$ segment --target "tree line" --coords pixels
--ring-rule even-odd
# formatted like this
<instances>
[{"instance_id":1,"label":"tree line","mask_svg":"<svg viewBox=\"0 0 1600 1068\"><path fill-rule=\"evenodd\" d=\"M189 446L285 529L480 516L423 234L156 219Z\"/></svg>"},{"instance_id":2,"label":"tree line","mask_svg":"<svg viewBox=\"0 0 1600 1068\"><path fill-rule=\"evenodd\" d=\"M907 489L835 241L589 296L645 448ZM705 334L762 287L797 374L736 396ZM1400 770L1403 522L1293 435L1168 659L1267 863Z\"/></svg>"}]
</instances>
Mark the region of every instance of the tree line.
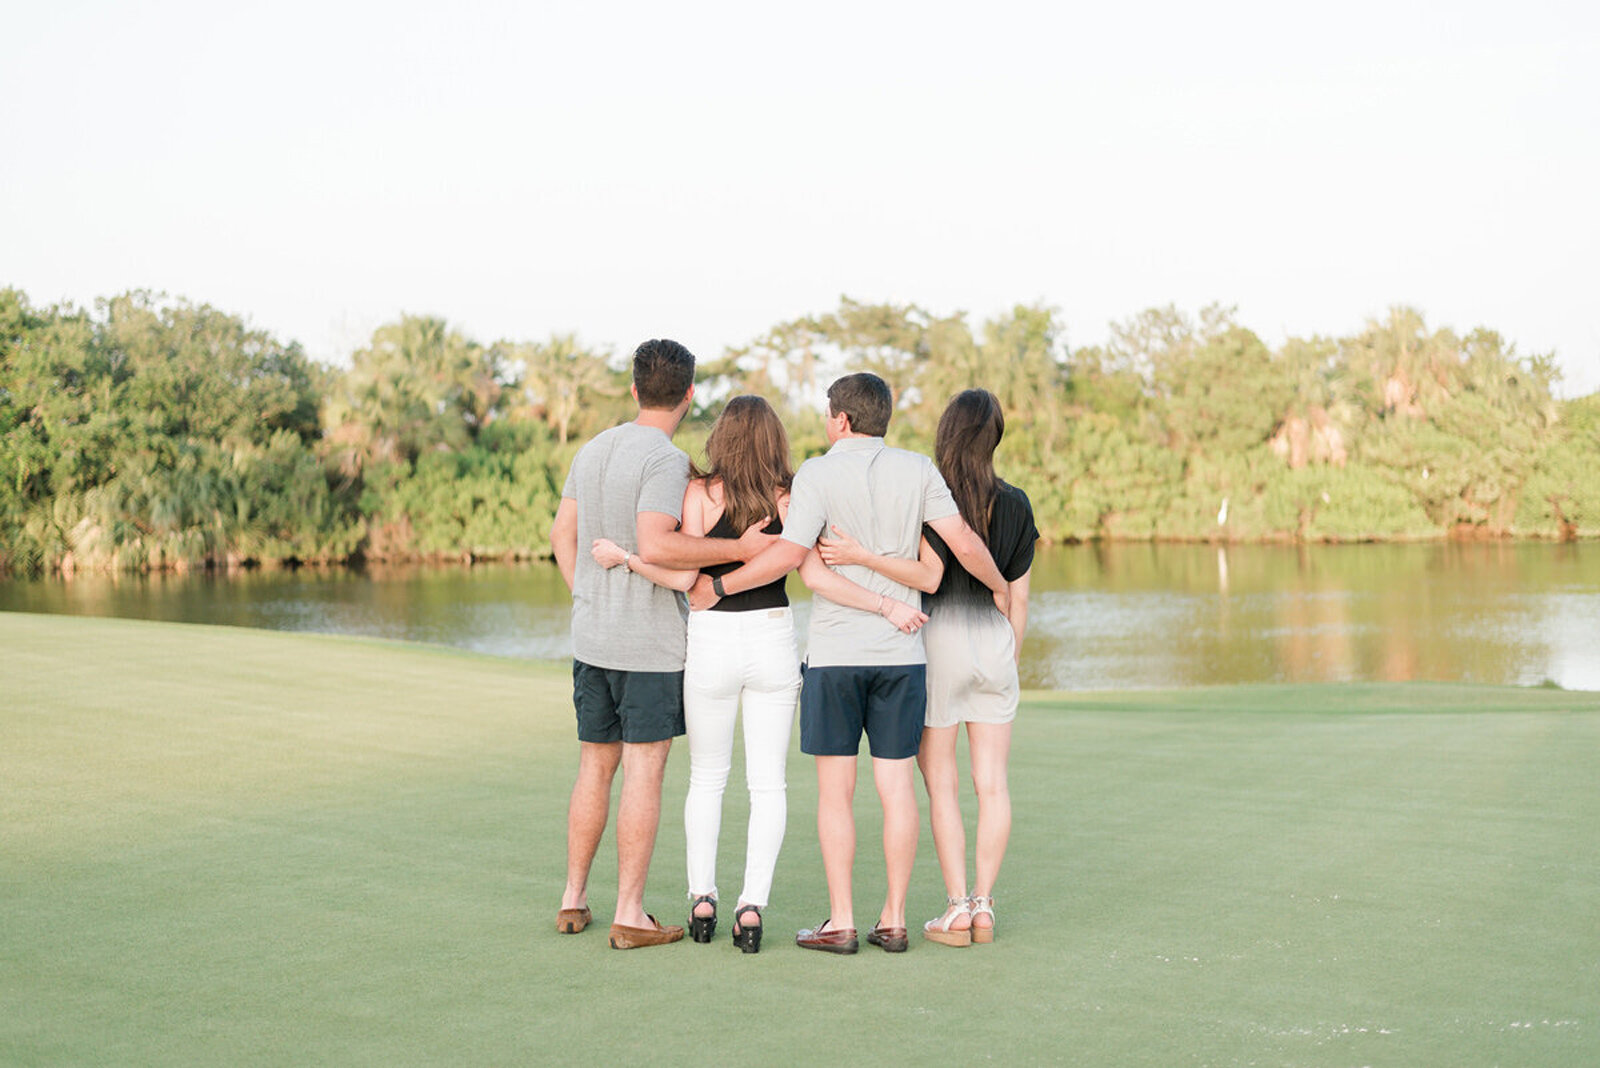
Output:
<instances>
[{"instance_id":1,"label":"tree line","mask_svg":"<svg viewBox=\"0 0 1600 1068\"><path fill-rule=\"evenodd\" d=\"M1069 348L1058 311L1025 304L979 324L912 305L842 301L835 311L781 323L743 346L700 362L695 410L678 439L695 456L723 399L743 391L764 394L784 416L798 460L826 449L819 398L829 379L847 370L872 370L888 380L898 401L891 442L927 452L946 399L975 384L999 395L1009 424L996 461L1002 476L1028 490L1045 540L1127 539L1344 541L1452 537L1572 538L1600 534L1600 395L1558 401L1553 357L1521 355L1494 331L1431 329L1417 311L1398 307L1346 338L1293 338L1272 349L1225 308L1154 308L1112 325L1106 345ZM343 368L315 363L300 348L212 307L137 291L80 306L35 307L19 289L0 290L0 571L16 574L415 559L523 559L548 556L548 532L571 455L585 438L632 415L627 355L594 350L570 335L482 344L435 317L408 315L379 327Z\"/></svg>"}]
</instances>

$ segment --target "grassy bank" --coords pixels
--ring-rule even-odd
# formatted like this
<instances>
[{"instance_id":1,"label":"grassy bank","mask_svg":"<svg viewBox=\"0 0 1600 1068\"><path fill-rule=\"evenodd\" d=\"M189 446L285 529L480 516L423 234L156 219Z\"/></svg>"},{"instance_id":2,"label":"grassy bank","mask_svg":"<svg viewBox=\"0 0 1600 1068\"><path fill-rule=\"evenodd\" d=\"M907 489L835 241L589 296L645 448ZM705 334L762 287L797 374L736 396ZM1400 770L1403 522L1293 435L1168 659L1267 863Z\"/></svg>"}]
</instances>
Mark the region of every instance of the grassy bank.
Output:
<instances>
[{"instance_id":1,"label":"grassy bank","mask_svg":"<svg viewBox=\"0 0 1600 1068\"><path fill-rule=\"evenodd\" d=\"M809 764L791 760L791 825L769 914L770 950L745 958L726 941L623 954L605 948L615 864L609 833L595 875L598 930L568 938L552 930L564 863L564 811L575 758L565 669L391 644L127 621L0 613L0 1064L952 1063L1421 1065L1600 1063L1600 857L1595 850L1600 694L1428 685L1239 688L1134 694L1032 694L1019 721L1012 773L1017 825L1000 891L997 944L959 951L914 942L910 954L842 959L801 952L783 937L826 911ZM681 917L685 752L674 751L648 905L666 920ZM882 892L872 789L863 782L856 909L868 918ZM730 894L741 864L744 801L731 790L721 867ZM926 833L913 886L914 915L936 913L942 895Z\"/></svg>"}]
</instances>

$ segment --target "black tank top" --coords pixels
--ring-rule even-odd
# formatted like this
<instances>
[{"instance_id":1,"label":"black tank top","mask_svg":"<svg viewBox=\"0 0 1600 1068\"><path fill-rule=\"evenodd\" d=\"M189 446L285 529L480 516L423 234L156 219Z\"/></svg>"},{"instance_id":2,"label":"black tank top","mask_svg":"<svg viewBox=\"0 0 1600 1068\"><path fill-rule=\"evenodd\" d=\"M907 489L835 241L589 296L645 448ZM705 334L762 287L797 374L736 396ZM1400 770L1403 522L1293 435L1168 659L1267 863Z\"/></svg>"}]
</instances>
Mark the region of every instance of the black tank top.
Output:
<instances>
[{"instance_id":1,"label":"black tank top","mask_svg":"<svg viewBox=\"0 0 1600 1068\"><path fill-rule=\"evenodd\" d=\"M785 585L786 576L782 576L770 583L720 599L710 610L735 612L761 610L784 607L789 605ZM736 539L744 532L733 529L725 510L706 536L714 538ZM742 565L734 562L702 567L702 573L715 577L729 573ZM762 532L768 534L782 533L782 522L775 518Z\"/></svg>"}]
</instances>

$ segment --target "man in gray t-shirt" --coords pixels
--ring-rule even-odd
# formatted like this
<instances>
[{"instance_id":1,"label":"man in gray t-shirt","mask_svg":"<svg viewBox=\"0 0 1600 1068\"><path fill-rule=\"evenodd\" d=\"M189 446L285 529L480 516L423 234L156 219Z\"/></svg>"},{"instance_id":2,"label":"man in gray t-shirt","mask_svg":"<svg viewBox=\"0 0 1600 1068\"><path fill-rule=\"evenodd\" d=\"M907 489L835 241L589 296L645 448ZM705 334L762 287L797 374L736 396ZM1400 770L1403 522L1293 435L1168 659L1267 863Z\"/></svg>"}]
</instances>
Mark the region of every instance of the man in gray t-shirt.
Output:
<instances>
[{"instance_id":1,"label":"man in gray t-shirt","mask_svg":"<svg viewBox=\"0 0 1600 1068\"><path fill-rule=\"evenodd\" d=\"M576 546L586 546L619 530L630 534L617 543L630 552L636 549L635 527L639 513L661 513L679 522L689 474L689 460L661 428L631 421L603 432L583 447L575 458L562 491L562 497L577 504ZM677 591L643 580L627 568L603 568L587 553L578 553L572 581L572 630L574 659L592 666L624 671L681 672L685 661L685 603Z\"/></svg>"},{"instance_id":2,"label":"man in gray t-shirt","mask_svg":"<svg viewBox=\"0 0 1600 1068\"><path fill-rule=\"evenodd\" d=\"M860 736L867 733L876 783L883 806L887 896L868 941L894 953L906 948L905 906L920 824L912 771L925 710L924 656L920 636L897 626L870 608L829 602L820 591L813 602L801 706L802 750L816 757L819 791L818 829L832 908L828 920L797 935L801 947L848 954L858 950L851 892L855 831L852 804ZM803 463L795 478L781 540L749 564L719 578L710 593L698 585L691 599L698 609L712 595L728 595L758 586L799 565L824 532L837 525L877 555L916 559L924 523L938 531L967 570L1002 598L1009 598L1008 586L978 535L963 521L942 477L928 458L886 446L883 440L892 410L890 387L874 374L851 374L829 387L828 454ZM888 598L917 606L918 594L865 567L839 569L882 608Z\"/></svg>"},{"instance_id":3,"label":"man in gray t-shirt","mask_svg":"<svg viewBox=\"0 0 1600 1068\"><path fill-rule=\"evenodd\" d=\"M638 419L599 434L577 453L566 480L551 534L552 551L573 596L574 700L580 746L579 772L568 810L567 881L556 927L564 933L578 933L592 921L586 894L589 872L608 819L612 783L619 766L625 777L617 816L618 898L609 943L619 949L665 944L682 938L682 927L661 925L643 909L644 889L659 820L662 779L672 738L685 732L682 705L686 607L680 594L634 572L634 559L692 571L709 564L748 559L775 538L754 532L738 540L692 538L677 531L689 470L688 457L669 440L689 409L693 394L694 355L676 341L652 340L639 345L633 360L633 393L639 405ZM586 550L599 538L607 538L628 550L629 567L603 569Z\"/></svg>"}]
</instances>

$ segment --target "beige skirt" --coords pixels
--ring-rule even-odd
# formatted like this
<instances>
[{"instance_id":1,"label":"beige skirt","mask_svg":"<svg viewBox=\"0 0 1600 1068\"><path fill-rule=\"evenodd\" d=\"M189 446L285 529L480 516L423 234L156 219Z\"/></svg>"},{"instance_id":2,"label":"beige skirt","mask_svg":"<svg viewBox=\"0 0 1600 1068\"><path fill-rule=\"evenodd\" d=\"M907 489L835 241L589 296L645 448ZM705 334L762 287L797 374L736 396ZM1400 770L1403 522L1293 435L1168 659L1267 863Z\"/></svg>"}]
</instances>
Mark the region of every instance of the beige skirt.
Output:
<instances>
[{"instance_id":1,"label":"beige skirt","mask_svg":"<svg viewBox=\"0 0 1600 1068\"><path fill-rule=\"evenodd\" d=\"M1007 723L1015 719L1019 698L1019 683L1013 631L1008 621L998 611L952 609L937 611L922 630L927 661L927 707L925 727L950 727L962 722Z\"/></svg>"}]
</instances>

